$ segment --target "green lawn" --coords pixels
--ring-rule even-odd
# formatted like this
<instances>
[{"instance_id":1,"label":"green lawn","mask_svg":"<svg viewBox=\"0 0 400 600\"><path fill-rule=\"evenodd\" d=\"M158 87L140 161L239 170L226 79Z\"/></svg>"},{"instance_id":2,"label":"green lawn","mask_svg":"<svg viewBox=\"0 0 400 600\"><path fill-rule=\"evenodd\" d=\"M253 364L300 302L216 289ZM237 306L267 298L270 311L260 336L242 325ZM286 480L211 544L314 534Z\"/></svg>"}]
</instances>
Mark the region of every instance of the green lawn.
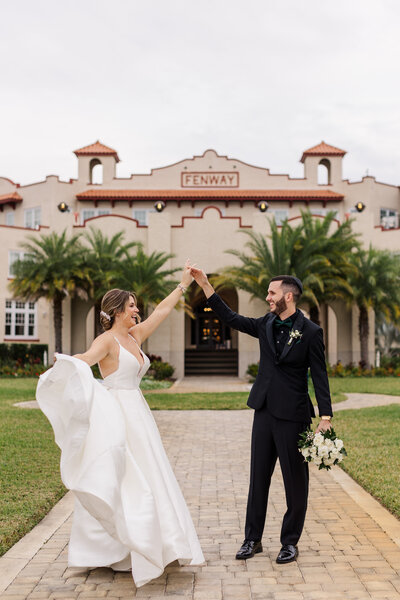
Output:
<instances>
[{"instance_id":1,"label":"green lawn","mask_svg":"<svg viewBox=\"0 0 400 600\"><path fill-rule=\"evenodd\" d=\"M173 384L173 382L171 381L162 381L164 380L159 381L144 377L141 382L141 388L143 391L148 390L162 389L166 389L170 388Z\"/></svg>"},{"instance_id":2,"label":"green lawn","mask_svg":"<svg viewBox=\"0 0 400 600\"><path fill-rule=\"evenodd\" d=\"M370 493L396 516L400 520L400 468L400 405L393 404L388 406L367 408L359 410L348 410L335 412L334 425L336 433L343 440L348 453L342 464L344 470L365 489Z\"/></svg>"},{"instance_id":3,"label":"green lawn","mask_svg":"<svg viewBox=\"0 0 400 600\"><path fill-rule=\"evenodd\" d=\"M45 416L38 409L22 409L13 407L12 403L33 398L33 390L37 380L27 379L14 380L1 378L0 386L0 556L45 516L49 510L65 493L65 489L60 479L59 470L59 449L55 444L52 430Z\"/></svg>"},{"instance_id":4,"label":"green lawn","mask_svg":"<svg viewBox=\"0 0 400 600\"><path fill-rule=\"evenodd\" d=\"M400 377L352 377L354 376L342 378L338 377L333 377L329 378L330 388L333 393L351 392L383 394L400 396Z\"/></svg>"},{"instance_id":5,"label":"green lawn","mask_svg":"<svg viewBox=\"0 0 400 600\"><path fill-rule=\"evenodd\" d=\"M145 397L149 405L152 410L197 410L201 409L208 410L233 410L248 409L247 404L248 392L206 393L181 393L177 394L167 393L152 393L144 390Z\"/></svg>"},{"instance_id":6,"label":"green lawn","mask_svg":"<svg viewBox=\"0 0 400 600\"><path fill-rule=\"evenodd\" d=\"M32 528L65 493L59 474L59 454L50 425L42 413L36 409L22 409L14 407L12 403L34 399L37 379L0 379L0 555ZM399 482L400 446L399 428L400 406L383 407L340 412L335 415L335 428L339 436L344 439L349 455L344 462L344 468L349 474L400 518ZM191 394L170 394L145 391L146 398L153 410L168 409L208 409L212 410L246 409L247 393ZM344 399L344 391L400 394L398 380L394 378L367 378L330 378L333 400L337 402Z\"/></svg>"}]
</instances>

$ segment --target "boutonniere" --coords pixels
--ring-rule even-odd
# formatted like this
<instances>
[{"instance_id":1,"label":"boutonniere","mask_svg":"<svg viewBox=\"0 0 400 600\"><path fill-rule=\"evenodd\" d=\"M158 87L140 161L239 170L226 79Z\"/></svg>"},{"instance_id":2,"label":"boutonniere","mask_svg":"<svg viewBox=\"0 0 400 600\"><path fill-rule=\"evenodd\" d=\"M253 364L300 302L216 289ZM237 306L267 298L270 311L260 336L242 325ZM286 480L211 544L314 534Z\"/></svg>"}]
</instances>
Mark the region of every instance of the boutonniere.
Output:
<instances>
[{"instance_id":1,"label":"boutonniere","mask_svg":"<svg viewBox=\"0 0 400 600\"><path fill-rule=\"evenodd\" d=\"M291 330L289 335L289 339L287 343L289 346L292 344L293 340L297 339L300 340L303 334L303 333L296 329L297 330Z\"/></svg>"}]
</instances>

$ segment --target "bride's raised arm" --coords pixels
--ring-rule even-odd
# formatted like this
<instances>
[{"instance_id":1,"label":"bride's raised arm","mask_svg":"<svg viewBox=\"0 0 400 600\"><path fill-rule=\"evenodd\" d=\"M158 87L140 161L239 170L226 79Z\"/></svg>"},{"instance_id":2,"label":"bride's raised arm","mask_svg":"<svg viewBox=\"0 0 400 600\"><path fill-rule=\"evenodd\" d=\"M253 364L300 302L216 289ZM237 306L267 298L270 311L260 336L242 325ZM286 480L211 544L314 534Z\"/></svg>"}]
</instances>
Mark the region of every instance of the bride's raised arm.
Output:
<instances>
[{"instance_id":1,"label":"bride's raised arm","mask_svg":"<svg viewBox=\"0 0 400 600\"><path fill-rule=\"evenodd\" d=\"M189 259L187 259L183 271L180 284L163 300L159 303L149 317L140 323L132 327L130 331L140 346L148 337L149 337L166 318L171 312L182 296L186 289L191 283L193 278L190 272L191 267Z\"/></svg>"}]
</instances>

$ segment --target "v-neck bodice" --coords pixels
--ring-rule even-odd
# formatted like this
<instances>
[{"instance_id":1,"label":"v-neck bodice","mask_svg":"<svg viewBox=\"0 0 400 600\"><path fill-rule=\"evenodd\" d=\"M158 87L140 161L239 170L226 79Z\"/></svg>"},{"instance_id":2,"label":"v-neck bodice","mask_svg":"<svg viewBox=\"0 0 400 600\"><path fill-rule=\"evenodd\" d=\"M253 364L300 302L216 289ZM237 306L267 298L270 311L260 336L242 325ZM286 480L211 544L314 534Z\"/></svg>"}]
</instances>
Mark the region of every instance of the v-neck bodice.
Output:
<instances>
[{"instance_id":1,"label":"v-neck bodice","mask_svg":"<svg viewBox=\"0 0 400 600\"><path fill-rule=\"evenodd\" d=\"M118 369L103 379L104 385L110 388L117 389L138 389L142 378L147 371L150 365L150 360L142 351L138 346L140 353L143 358L143 364L141 365L136 357L122 345L118 339L114 336L119 346L119 350Z\"/></svg>"}]
</instances>

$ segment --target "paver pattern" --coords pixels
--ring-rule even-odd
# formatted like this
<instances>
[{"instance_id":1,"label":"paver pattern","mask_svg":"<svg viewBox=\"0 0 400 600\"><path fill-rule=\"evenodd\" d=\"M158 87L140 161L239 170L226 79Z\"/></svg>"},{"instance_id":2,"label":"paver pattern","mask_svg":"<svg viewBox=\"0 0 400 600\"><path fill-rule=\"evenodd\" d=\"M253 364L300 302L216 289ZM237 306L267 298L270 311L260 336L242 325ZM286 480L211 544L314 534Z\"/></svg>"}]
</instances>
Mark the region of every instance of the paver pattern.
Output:
<instances>
[{"instance_id":1,"label":"paver pattern","mask_svg":"<svg viewBox=\"0 0 400 600\"><path fill-rule=\"evenodd\" d=\"M1 595L5 600L55 600L68 599L89 600L108 598L125 600L129 598L181 600L324 600L400 600L400 549L383 530L343 489L329 473L311 469L311 493L305 528L299 547L300 555L297 562L286 565L276 565L275 559L280 547L279 540L280 525L285 508L284 494L279 467L274 475L263 542L264 552L247 561L236 561L234 555L242 541L248 483L248 472L252 411L160 411L154 413L168 454L192 514L206 558L206 565L197 567L170 565L161 577L137 590L129 573L115 573L107 568L91 570L67 568L67 548L71 517L56 531Z\"/></svg>"},{"instance_id":2,"label":"paver pattern","mask_svg":"<svg viewBox=\"0 0 400 600\"><path fill-rule=\"evenodd\" d=\"M246 379L240 379L239 377L214 375L209 377L199 376L186 376L183 378L176 381L171 388L162 391L170 393L194 393L200 391L204 393L233 392L249 392L253 384Z\"/></svg>"}]
</instances>

